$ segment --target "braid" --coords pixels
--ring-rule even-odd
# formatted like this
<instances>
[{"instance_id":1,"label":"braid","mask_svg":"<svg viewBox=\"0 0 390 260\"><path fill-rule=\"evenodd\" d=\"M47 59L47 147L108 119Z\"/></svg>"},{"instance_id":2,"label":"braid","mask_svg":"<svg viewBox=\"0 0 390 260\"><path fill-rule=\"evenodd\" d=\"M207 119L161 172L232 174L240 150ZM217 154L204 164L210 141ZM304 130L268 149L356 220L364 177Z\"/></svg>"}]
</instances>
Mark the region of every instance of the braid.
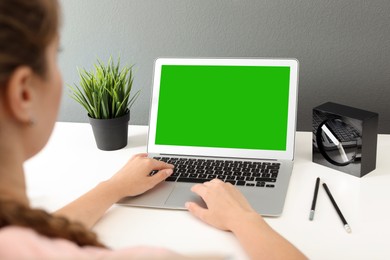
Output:
<instances>
[{"instance_id":1,"label":"braid","mask_svg":"<svg viewBox=\"0 0 390 260\"><path fill-rule=\"evenodd\" d=\"M54 216L41 209L32 209L16 202L0 200L0 228L11 225L25 227L35 230L39 234L52 238L61 238L69 240L75 243L79 246L87 246L106 247L98 241L95 233L87 229L80 223L76 222L72 222L63 217Z\"/></svg>"}]
</instances>

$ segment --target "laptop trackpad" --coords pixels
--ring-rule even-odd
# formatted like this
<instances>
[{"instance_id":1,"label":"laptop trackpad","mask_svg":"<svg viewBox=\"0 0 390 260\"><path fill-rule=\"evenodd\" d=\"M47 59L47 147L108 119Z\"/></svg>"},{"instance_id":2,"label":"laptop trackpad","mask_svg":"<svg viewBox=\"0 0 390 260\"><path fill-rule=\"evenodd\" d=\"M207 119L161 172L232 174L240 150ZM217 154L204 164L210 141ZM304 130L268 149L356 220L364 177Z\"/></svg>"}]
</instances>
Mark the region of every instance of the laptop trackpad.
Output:
<instances>
[{"instance_id":1,"label":"laptop trackpad","mask_svg":"<svg viewBox=\"0 0 390 260\"><path fill-rule=\"evenodd\" d=\"M206 208L208 208L207 207L205 203L201 197L194 193L190 190L194 183L189 183L177 182L174 189L170 195L165 203L166 208L167 207L178 208L185 208L185 203L189 201L195 202L196 203L200 206Z\"/></svg>"},{"instance_id":2,"label":"laptop trackpad","mask_svg":"<svg viewBox=\"0 0 390 260\"><path fill-rule=\"evenodd\" d=\"M175 183L171 182L162 182L152 189L138 196L132 197L128 197L121 199L118 203L118 204L125 205L140 206L153 207L161 207L165 204L164 203L174 188L175 184Z\"/></svg>"}]
</instances>

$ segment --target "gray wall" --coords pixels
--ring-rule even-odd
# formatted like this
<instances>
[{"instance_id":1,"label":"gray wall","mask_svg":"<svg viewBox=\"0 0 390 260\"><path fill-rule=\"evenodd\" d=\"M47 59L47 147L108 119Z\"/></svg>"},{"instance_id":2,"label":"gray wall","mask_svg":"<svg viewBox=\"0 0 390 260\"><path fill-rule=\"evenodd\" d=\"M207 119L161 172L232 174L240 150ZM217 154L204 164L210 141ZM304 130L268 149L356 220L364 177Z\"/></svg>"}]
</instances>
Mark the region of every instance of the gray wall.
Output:
<instances>
[{"instance_id":1,"label":"gray wall","mask_svg":"<svg viewBox=\"0 0 390 260\"><path fill-rule=\"evenodd\" d=\"M300 61L299 105L298 110L298 130L311 130L311 118L312 108L327 101L340 103L379 113L379 133L390 133L390 110L387 102L390 96L390 0L382 0L218 0L61 0L63 10L62 43L63 50L58 58L63 73L64 83L71 84L78 82L76 67L83 67L89 69L97 57L106 61L111 54L115 57L121 55L122 62L135 65L135 90L141 89L141 95L133 107L130 124L148 124L153 65L154 59L161 56L224 57L294 57ZM80 105L70 98L65 84L64 93L58 121L87 122L87 117Z\"/></svg>"}]
</instances>

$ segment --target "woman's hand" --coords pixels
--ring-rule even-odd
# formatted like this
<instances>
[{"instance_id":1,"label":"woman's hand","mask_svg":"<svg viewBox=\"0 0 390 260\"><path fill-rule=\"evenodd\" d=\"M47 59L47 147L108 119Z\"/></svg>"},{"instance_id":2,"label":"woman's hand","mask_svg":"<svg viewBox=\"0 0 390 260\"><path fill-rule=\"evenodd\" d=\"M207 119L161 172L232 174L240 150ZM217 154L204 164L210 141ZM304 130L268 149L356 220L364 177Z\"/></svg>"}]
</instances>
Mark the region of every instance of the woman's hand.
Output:
<instances>
[{"instance_id":1,"label":"woman's hand","mask_svg":"<svg viewBox=\"0 0 390 260\"><path fill-rule=\"evenodd\" d=\"M195 216L199 218L203 221L221 230L231 230L241 222L248 217L259 219L259 215L254 211L246 199L234 186L229 183L225 183L218 179L214 179L214 180L200 184L194 185L191 190L203 198L208 208L206 209L201 207L195 203L191 202L187 202L186 205L187 209Z\"/></svg>"},{"instance_id":2,"label":"woman's hand","mask_svg":"<svg viewBox=\"0 0 390 260\"><path fill-rule=\"evenodd\" d=\"M174 166L170 164L150 158L148 158L146 154L137 154L129 160L125 166L114 175L108 182L115 186L118 192L120 197L131 196L135 196L143 193L148 190L152 188L164 180L172 174ZM158 172L152 176L148 175L154 170L158 170Z\"/></svg>"},{"instance_id":3,"label":"woman's hand","mask_svg":"<svg viewBox=\"0 0 390 260\"><path fill-rule=\"evenodd\" d=\"M100 183L94 188L69 204L55 212L55 214L67 217L68 219L80 222L89 228L93 226L113 203L126 196L133 196L138 195L152 188L172 174L174 166L163 162L148 158L146 154L138 154L131 158L124 167L108 180ZM158 170L158 172L152 176L148 175L154 170Z\"/></svg>"}]
</instances>

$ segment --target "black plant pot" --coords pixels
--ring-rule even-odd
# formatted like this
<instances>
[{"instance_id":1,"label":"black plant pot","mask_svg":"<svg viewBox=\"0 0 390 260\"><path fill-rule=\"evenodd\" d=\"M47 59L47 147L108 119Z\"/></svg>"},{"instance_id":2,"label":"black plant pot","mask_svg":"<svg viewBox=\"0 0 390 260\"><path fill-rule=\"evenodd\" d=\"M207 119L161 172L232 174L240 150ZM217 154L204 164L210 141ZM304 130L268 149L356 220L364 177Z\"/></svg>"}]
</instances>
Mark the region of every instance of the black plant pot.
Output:
<instances>
[{"instance_id":1,"label":"black plant pot","mask_svg":"<svg viewBox=\"0 0 390 260\"><path fill-rule=\"evenodd\" d=\"M120 149L127 146L128 136L128 123L130 118L130 114L129 112L124 115L120 117L109 119L99 119L91 118L88 114L89 119L94 135L97 146L100 150L111 151Z\"/></svg>"}]
</instances>

